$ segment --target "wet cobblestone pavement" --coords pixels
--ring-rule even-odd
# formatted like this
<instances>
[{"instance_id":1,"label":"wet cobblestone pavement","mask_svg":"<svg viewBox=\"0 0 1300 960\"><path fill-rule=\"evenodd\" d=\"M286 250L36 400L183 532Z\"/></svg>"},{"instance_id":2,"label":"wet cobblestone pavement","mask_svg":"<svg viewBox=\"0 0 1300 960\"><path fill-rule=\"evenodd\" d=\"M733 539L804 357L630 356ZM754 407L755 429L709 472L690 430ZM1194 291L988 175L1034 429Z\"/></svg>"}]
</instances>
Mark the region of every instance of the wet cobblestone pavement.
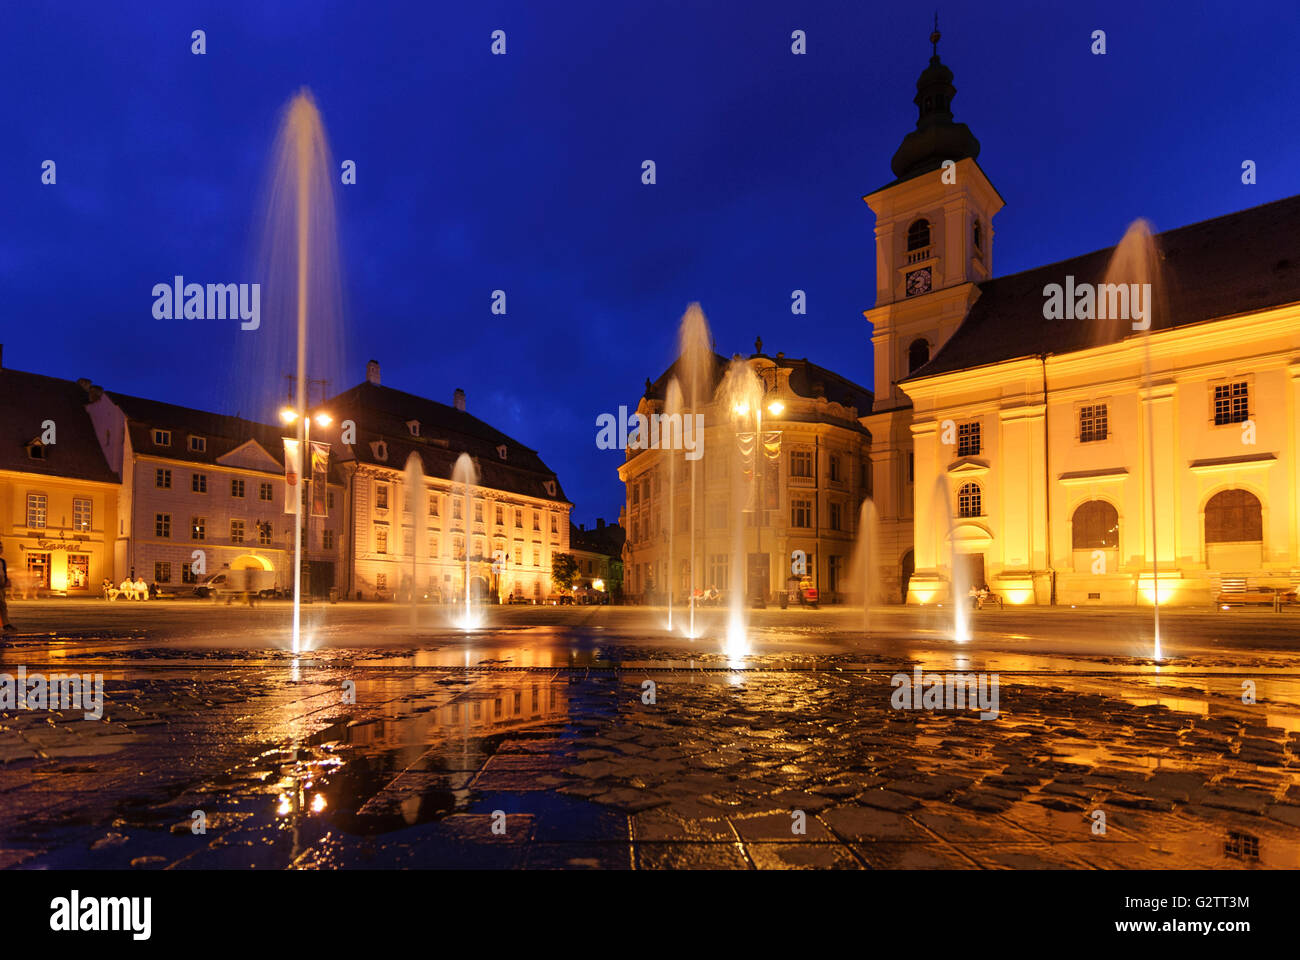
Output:
<instances>
[{"instance_id":1,"label":"wet cobblestone pavement","mask_svg":"<svg viewBox=\"0 0 1300 960\"><path fill-rule=\"evenodd\" d=\"M1300 866L1300 681L1283 656L1222 657L1219 667L1177 660L1160 668L1109 656L1067 670L1000 670L1000 716L987 721L971 710L895 710L890 677L921 662L917 657L759 654L737 662L721 655L690 656L631 637L569 651L569 663L528 666L522 654L486 655L480 644L440 635L391 647L321 649L296 660L284 653L105 643L17 641L4 650L1 669L103 672L105 711L100 721L57 711L0 711L0 866L27 868L703 868L1115 868ZM1255 682L1257 704L1242 704L1242 679ZM206 832L193 831L200 810Z\"/></svg>"}]
</instances>

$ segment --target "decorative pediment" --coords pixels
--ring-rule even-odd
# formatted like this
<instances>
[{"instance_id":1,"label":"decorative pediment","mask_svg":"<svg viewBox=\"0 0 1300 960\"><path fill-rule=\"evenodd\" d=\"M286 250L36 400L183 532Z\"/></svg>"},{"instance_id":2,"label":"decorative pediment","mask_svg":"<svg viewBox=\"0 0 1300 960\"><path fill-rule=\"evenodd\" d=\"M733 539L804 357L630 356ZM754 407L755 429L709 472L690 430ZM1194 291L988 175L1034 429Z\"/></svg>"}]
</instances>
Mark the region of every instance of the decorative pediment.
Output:
<instances>
[{"instance_id":1,"label":"decorative pediment","mask_svg":"<svg viewBox=\"0 0 1300 960\"><path fill-rule=\"evenodd\" d=\"M1194 460L1188 465L1191 472L1199 474L1226 472L1232 472L1245 469L1264 469L1274 465L1277 461L1276 455L1272 453L1264 453L1232 457Z\"/></svg>"},{"instance_id":2,"label":"decorative pediment","mask_svg":"<svg viewBox=\"0 0 1300 960\"><path fill-rule=\"evenodd\" d=\"M1084 485L1102 482L1116 482L1126 480L1130 474L1127 468L1120 467L1093 470L1069 472L1058 474L1058 481L1064 485Z\"/></svg>"},{"instance_id":3,"label":"decorative pediment","mask_svg":"<svg viewBox=\"0 0 1300 960\"><path fill-rule=\"evenodd\" d=\"M973 457L963 457L953 462L948 468L948 475L953 477L974 476L987 474L990 468L988 461Z\"/></svg>"},{"instance_id":4,"label":"decorative pediment","mask_svg":"<svg viewBox=\"0 0 1300 960\"><path fill-rule=\"evenodd\" d=\"M282 469L280 462L270 455L261 444L251 439L216 459L218 465L254 470L262 472L275 473Z\"/></svg>"}]
</instances>

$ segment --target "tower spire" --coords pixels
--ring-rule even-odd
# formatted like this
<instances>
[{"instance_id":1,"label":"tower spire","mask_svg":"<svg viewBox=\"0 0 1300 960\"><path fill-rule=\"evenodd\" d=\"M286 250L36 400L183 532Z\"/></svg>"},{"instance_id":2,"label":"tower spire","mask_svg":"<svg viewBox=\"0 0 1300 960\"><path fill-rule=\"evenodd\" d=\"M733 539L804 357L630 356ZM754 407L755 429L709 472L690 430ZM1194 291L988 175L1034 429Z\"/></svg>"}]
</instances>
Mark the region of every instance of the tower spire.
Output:
<instances>
[{"instance_id":1,"label":"tower spire","mask_svg":"<svg viewBox=\"0 0 1300 960\"><path fill-rule=\"evenodd\" d=\"M934 17L934 29L930 36L930 40L932 44L933 57L938 58L937 45L941 37L938 25L938 14L936 9Z\"/></svg>"}]
</instances>

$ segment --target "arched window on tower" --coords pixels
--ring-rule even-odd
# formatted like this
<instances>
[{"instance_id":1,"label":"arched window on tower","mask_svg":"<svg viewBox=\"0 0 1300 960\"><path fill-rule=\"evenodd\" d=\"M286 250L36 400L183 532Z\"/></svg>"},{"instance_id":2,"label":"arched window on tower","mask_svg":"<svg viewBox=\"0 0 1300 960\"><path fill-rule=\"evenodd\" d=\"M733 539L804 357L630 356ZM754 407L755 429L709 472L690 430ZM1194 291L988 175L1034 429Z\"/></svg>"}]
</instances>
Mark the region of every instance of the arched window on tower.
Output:
<instances>
[{"instance_id":1,"label":"arched window on tower","mask_svg":"<svg viewBox=\"0 0 1300 960\"><path fill-rule=\"evenodd\" d=\"M958 516L962 518L970 518L982 516L982 492L978 484L974 482L967 482L960 487L958 493Z\"/></svg>"},{"instance_id":2,"label":"arched window on tower","mask_svg":"<svg viewBox=\"0 0 1300 960\"><path fill-rule=\"evenodd\" d=\"M1072 549L1115 549L1118 545L1118 515L1116 509L1110 504L1101 500L1092 500L1083 503L1075 510L1072 519Z\"/></svg>"},{"instance_id":3,"label":"arched window on tower","mask_svg":"<svg viewBox=\"0 0 1300 960\"><path fill-rule=\"evenodd\" d=\"M930 348L928 342L923 338L916 338L910 345L908 349L908 370L909 376L930 360Z\"/></svg>"},{"instance_id":4,"label":"arched window on tower","mask_svg":"<svg viewBox=\"0 0 1300 960\"><path fill-rule=\"evenodd\" d=\"M1262 542L1262 512L1260 500L1248 491L1240 489L1223 490L1211 498L1205 507L1204 530L1206 543Z\"/></svg>"},{"instance_id":5,"label":"arched window on tower","mask_svg":"<svg viewBox=\"0 0 1300 960\"><path fill-rule=\"evenodd\" d=\"M930 245L930 225L926 219L918 219L911 224L908 229L907 250L909 252L925 248Z\"/></svg>"},{"instance_id":6,"label":"arched window on tower","mask_svg":"<svg viewBox=\"0 0 1300 960\"><path fill-rule=\"evenodd\" d=\"M982 251L982 233L980 220L978 218L974 220L973 229L973 242L974 248L978 251Z\"/></svg>"}]
</instances>

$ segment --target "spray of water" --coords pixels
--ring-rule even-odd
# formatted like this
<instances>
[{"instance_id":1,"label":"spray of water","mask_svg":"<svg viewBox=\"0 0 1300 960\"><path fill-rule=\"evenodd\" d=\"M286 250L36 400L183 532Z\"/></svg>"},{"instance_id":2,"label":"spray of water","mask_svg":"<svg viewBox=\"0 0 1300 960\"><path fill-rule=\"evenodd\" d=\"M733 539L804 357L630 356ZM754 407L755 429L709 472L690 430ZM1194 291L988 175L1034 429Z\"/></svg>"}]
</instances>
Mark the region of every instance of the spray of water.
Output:
<instances>
[{"instance_id":1,"label":"spray of water","mask_svg":"<svg viewBox=\"0 0 1300 960\"><path fill-rule=\"evenodd\" d=\"M466 453L461 453L453 466L453 496L462 496L462 518L464 526L464 600L462 612L457 621L457 626L464 630L471 630L480 626L483 614L474 600L471 562L472 506L472 493L479 480L478 470L472 458Z\"/></svg>"},{"instance_id":2,"label":"spray of water","mask_svg":"<svg viewBox=\"0 0 1300 960\"><path fill-rule=\"evenodd\" d=\"M961 554L957 550L955 534L956 524L947 477L939 476L936 480L933 497L934 510L937 518L936 535L942 535L945 530L950 574L950 599L953 609L952 633L954 642L965 643L970 639L968 619L969 603L967 595L971 585L967 581L966 568L960 561ZM942 556L944 552L942 542L936 555Z\"/></svg>"},{"instance_id":3,"label":"spray of water","mask_svg":"<svg viewBox=\"0 0 1300 960\"><path fill-rule=\"evenodd\" d=\"M692 303L682 318L679 333L679 371L684 405L690 415L701 413L713 403L714 371L715 356L711 336L704 313L698 303ZM697 470L701 459L689 460L690 480L690 549L688 561L690 597L688 635L692 640L698 636L696 624L696 597L699 587L696 562L697 526L703 521L698 502L698 485Z\"/></svg>"},{"instance_id":4,"label":"spray of water","mask_svg":"<svg viewBox=\"0 0 1300 960\"><path fill-rule=\"evenodd\" d=\"M677 452L681 438L671 436L665 437L661 435L661 446L669 468L668 491L668 551L667 596L668 612L667 629L671 632L673 628L673 596L677 580L674 551L676 479L676 468ZM673 424L680 422L683 406L683 395L676 377L670 380L666 390L665 411L670 431L674 429Z\"/></svg>"},{"instance_id":5,"label":"spray of water","mask_svg":"<svg viewBox=\"0 0 1300 960\"><path fill-rule=\"evenodd\" d=\"M413 626L418 622L419 602L423 591L419 587L422 555L425 551L426 537L426 493L424 483L423 461L417 452L412 452L408 457L405 468L405 510L411 514L410 541L405 546L410 564L409 594L410 598L410 621Z\"/></svg>"},{"instance_id":6,"label":"spray of water","mask_svg":"<svg viewBox=\"0 0 1300 960\"><path fill-rule=\"evenodd\" d=\"M749 649L747 627L747 591L746 511L760 509L762 502L762 491L757 488L758 466L763 455L761 439L762 383L744 358L734 357L729 366L720 389L720 401L730 413L736 432L736 442L732 445L733 468L731 472L731 518L732 548L729 569L730 582L727 586L728 606L727 649L728 655L741 656Z\"/></svg>"},{"instance_id":7,"label":"spray of water","mask_svg":"<svg viewBox=\"0 0 1300 960\"><path fill-rule=\"evenodd\" d=\"M852 599L862 603L863 611L863 632L869 636L871 628L871 605L878 600L878 574L876 553L877 515L873 500L867 497L862 504L859 515L859 520L849 573L850 593Z\"/></svg>"}]
</instances>

